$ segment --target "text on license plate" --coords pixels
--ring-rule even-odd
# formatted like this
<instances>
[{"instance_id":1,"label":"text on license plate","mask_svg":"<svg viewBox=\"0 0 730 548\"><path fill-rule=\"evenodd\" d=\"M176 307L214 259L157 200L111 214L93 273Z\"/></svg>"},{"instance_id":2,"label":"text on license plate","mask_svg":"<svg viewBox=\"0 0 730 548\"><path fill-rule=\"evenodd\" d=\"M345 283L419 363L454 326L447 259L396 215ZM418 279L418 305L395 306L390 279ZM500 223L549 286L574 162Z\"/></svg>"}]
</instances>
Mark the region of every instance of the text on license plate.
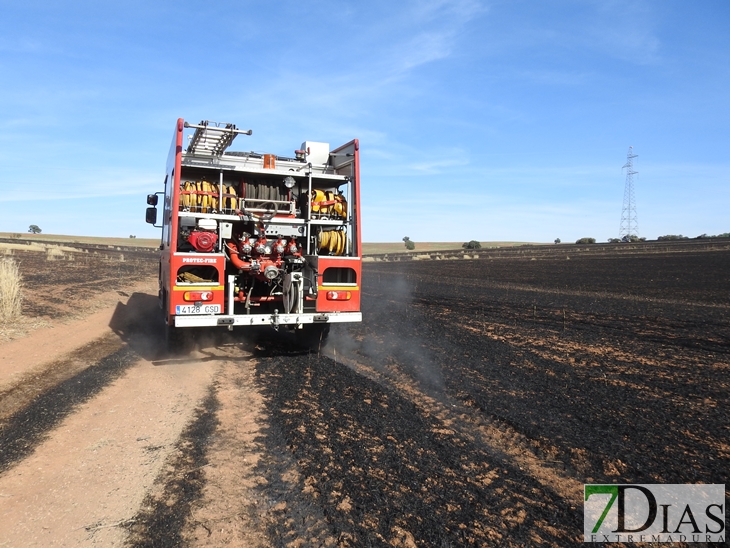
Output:
<instances>
[{"instance_id":1,"label":"text on license plate","mask_svg":"<svg viewBox=\"0 0 730 548\"><path fill-rule=\"evenodd\" d=\"M216 314L220 313L220 308L221 308L219 304L192 304L188 305L176 305L176 315L195 314Z\"/></svg>"}]
</instances>

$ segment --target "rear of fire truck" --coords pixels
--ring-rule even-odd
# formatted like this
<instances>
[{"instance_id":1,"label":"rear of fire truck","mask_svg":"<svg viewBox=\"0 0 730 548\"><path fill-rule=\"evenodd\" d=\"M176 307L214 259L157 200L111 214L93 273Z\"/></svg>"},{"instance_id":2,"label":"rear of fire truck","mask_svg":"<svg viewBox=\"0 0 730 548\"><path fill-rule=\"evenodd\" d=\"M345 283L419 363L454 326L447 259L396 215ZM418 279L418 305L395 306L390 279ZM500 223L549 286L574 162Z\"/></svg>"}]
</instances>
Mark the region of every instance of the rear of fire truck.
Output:
<instances>
[{"instance_id":1,"label":"rear of fire truck","mask_svg":"<svg viewBox=\"0 0 730 548\"><path fill-rule=\"evenodd\" d=\"M361 321L360 302L361 257L359 171L359 147L357 139L331 151L327 143L305 142L288 157L262 153L228 151L236 136L252 134L233 125L204 121L196 125L178 119L167 163L164 191L149 195L146 221L162 228L159 275L159 295L169 344L184 341L192 328L217 327L232 329L256 326L294 329L304 342L324 339L332 323ZM158 201L162 217L158 224Z\"/></svg>"}]
</instances>

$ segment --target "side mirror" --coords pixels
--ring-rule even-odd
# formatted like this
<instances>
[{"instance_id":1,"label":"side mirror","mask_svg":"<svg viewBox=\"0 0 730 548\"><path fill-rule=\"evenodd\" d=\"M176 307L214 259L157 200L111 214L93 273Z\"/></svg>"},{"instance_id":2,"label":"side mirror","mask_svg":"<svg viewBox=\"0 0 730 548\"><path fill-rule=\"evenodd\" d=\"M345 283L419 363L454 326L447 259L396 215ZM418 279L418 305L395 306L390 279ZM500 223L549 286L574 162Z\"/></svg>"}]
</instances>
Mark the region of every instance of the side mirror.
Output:
<instances>
[{"instance_id":1,"label":"side mirror","mask_svg":"<svg viewBox=\"0 0 730 548\"><path fill-rule=\"evenodd\" d=\"M158 203L158 195L156 194L151 194L147 195L147 204L151 206L156 206Z\"/></svg>"},{"instance_id":2,"label":"side mirror","mask_svg":"<svg viewBox=\"0 0 730 548\"><path fill-rule=\"evenodd\" d=\"M155 225L157 221L157 211L156 207L150 207L146 209L146 215L145 219L148 224L150 224ZM156 198L157 198L155 195L155 202L157 201ZM149 196L148 199L149 201Z\"/></svg>"}]
</instances>

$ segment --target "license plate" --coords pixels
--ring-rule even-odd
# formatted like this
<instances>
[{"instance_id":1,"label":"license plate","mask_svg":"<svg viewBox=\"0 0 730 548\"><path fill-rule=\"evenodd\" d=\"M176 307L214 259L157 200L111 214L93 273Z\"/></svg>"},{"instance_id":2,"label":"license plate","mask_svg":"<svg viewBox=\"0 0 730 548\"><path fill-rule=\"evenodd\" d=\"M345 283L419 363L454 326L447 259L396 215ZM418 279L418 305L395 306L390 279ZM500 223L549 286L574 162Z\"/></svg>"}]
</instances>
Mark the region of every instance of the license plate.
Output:
<instances>
[{"instance_id":1,"label":"license plate","mask_svg":"<svg viewBox=\"0 0 730 548\"><path fill-rule=\"evenodd\" d=\"M220 314L220 305L216 304L192 304L188 305L176 305L176 315L199 314Z\"/></svg>"}]
</instances>

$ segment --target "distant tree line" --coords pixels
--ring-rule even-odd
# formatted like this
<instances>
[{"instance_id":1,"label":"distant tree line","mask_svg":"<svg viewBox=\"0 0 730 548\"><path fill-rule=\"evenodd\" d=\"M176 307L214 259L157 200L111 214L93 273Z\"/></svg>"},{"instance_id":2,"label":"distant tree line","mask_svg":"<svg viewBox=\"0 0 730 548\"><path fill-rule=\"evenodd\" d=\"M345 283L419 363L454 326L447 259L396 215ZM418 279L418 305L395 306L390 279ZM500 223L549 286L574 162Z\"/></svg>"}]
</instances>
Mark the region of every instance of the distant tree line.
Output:
<instances>
[{"instance_id":1,"label":"distant tree line","mask_svg":"<svg viewBox=\"0 0 730 548\"><path fill-rule=\"evenodd\" d=\"M626 235L621 238L609 238L607 241L612 244L623 243L646 242L648 238L636 236L638 235ZM660 236L656 239L660 241L687 240L691 238L681 235L670 235ZM701 234L694 239L730 238L730 232L713 235ZM472 240L462 244L462 248L469 250L472 249L481 249L480 241ZM575 244L595 244L597 239L590 237L584 237L577 240ZM414 242L407 236L402 239L407 249L412 251L416 247ZM556 238L554 241L555 244L560 244L562 239ZM130 236L131 239L136 236Z\"/></svg>"},{"instance_id":2,"label":"distant tree line","mask_svg":"<svg viewBox=\"0 0 730 548\"><path fill-rule=\"evenodd\" d=\"M610 243L623 243L642 242L646 241L646 237L639 237L635 235L626 235L621 238L609 238L607 241Z\"/></svg>"},{"instance_id":3,"label":"distant tree line","mask_svg":"<svg viewBox=\"0 0 730 548\"><path fill-rule=\"evenodd\" d=\"M711 235L703 234L696 237L695 239L702 239L723 238L730 238L730 232L720 234L716 235Z\"/></svg>"},{"instance_id":4,"label":"distant tree line","mask_svg":"<svg viewBox=\"0 0 730 548\"><path fill-rule=\"evenodd\" d=\"M691 238L680 234L678 235L664 235L657 238L658 241L666 241L687 240ZM730 232L728 232L715 235L701 234L694 239L701 239L724 238L730 238Z\"/></svg>"}]
</instances>

